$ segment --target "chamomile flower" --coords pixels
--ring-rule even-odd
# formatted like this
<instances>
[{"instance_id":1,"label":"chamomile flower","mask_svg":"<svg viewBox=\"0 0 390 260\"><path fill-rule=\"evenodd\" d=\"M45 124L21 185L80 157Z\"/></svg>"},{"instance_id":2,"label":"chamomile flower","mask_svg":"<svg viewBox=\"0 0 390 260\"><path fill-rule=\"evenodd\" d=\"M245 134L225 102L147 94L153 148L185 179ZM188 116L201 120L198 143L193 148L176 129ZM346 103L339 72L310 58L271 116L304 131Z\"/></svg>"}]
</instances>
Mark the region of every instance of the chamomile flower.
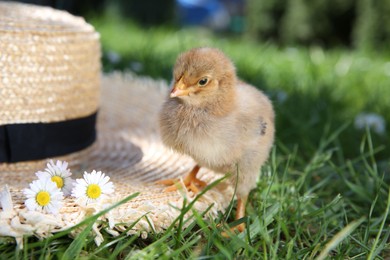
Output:
<instances>
[{"instance_id":1,"label":"chamomile flower","mask_svg":"<svg viewBox=\"0 0 390 260\"><path fill-rule=\"evenodd\" d=\"M106 197L110 194L114 192L114 187L113 183L109 181L111 179L100 171L97 172L94 170L90 173L85 172L82 179L76 179L76 182L72 191L72 196L76 197L82 204L86 205L92 202L97 202Z\"/></svg>"},{"instance_id":2,"label":"chamomile flower","mask_svg":"<svg viewBox=\"0 0 390 260\"><path fill-rule=\"evenodd\" d=\"M43 171L40 171L36 173L37 177L40 178L50 178L57 186L63 193L66 196L70 195L73 185L73 181L71 178L72 174L68 168L68 164L67 162L57 161L55 165L52 160L47 164L47 168Z\"/></svg>"},{"instance_id":3,"label":"chamomile flower","mask_svg":"<svg viewBox=\"0 0 390 260\"><path fill-rule=\"evenodd\" d=\"M50 178L41 178L30 183L30 189L24 189L23 191L28 200L24 201L27 208L32 211L37 211L47 213L57 214L62 206L63 202L63 193L57 186Z\"/></svg>"}]
</instances>

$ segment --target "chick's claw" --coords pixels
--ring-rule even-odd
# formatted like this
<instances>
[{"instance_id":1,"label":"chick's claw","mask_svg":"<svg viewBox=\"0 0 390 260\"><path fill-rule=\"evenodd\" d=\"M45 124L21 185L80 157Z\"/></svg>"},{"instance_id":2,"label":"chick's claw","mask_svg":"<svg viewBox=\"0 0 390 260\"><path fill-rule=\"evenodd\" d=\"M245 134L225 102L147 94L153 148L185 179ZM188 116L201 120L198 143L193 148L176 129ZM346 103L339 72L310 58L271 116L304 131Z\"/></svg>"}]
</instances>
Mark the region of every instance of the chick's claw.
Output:
<instances>
[{"instance_id":1,"label":"chick's claw","mask_svg":"<svg viewBox=\"0 0 390 260\"><path fill-rule=\"evenodd\" d=\"M155 183L160 184L167 186L169 186L162 191L164 192L170 192L178 190L178 188L180 184L180 179L178 178L174 179L170 179L160 180Z\"/></svg>"},{"instance_id":2,"label":"chick's claw","mask_svg":"<svg viewBox=\"0 0 390 260\"><path fill-rule=\"evenodd\" d=\"M187 179L187 178L183 180L184 185L188 191L192 191L195 194L199 193L201 189L207 185L206 183L196 178L192 179ZM159 184L167 185L168 187L164 189L164 192L170 192L178 190L181 185L180 179L168 179L164 180L158 181L156 182Z\"/></svg>"},{"instance_id":3,"label":"chick's claw","mask_svg":"<svg viewBox=\"0 0 390 260\"><path fill-rule=\"evenodd\" d=\"M247 200L248 199L245 195L245 197L241 197L237 199L237 206L235 220L237 220L241 219L245 217L245 211ZM244 222L230 228L230 233L225 231L221 233L222 236L226 238L230 238L231 237L230 234L233 234L245 232L246 226L245 222Z\"/></svg>"},{"instance_id":4,"label":"chick's claw","mask_svg":"<svg viewBox=\"0 0 390 260\"><path fill-rule=\"evenodd\" d=\"M208 185L207 184L207 183L197 178L196 176L200 168L197 164L188 175L183 179L183 183L187 190L191 191L195 194L199 193L201 189ZM159 184L168 185L168 187L164 189L164 192L170 192L178 190L178 188L180 184L180 179L167 179L165 180L161 180L157 182Z\"/></svg>"},{"instance_id":5,"label":"chick's claw","mask_svg":"<svg viewBox=\"0 0 390 260\"><path fill-rule=\"evenodd\" d=\"M224 238L231 238L231 234L238 234L244 232L244 231L246 227L245 223L242 223L238 225L230 228L230 232L223 231L221 234Z\"/></svg>"}]
</instances>

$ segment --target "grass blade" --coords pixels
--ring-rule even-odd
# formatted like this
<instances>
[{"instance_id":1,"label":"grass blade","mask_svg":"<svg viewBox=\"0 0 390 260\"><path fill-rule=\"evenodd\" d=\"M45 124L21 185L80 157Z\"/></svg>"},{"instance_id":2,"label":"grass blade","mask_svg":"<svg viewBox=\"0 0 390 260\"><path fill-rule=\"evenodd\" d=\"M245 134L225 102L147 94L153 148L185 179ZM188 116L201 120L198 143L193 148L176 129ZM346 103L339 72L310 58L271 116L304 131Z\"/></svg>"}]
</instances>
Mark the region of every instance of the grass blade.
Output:
<instances>
[{"instance_id":1,"label":"grass blade","mask_svg":"<svg viewBox=\"0 0 390 260\"><path fill-rule=\"evenodd\" d=\"M376 249L379 242L380 237L383 231L384 226L386 222L389 213L390 201L390 190L389 188L387 203L387 205L385 213L383 215L383 219L382 221L376 237L374 243L370 252L367 258L368 259L370 260L375 258L375 257L378 253Z\"/></svg>"},{"instance_id":2,"label":"grass blade","mask_svg":"<svg viewBox=\"0 0 390 260\"><path fill-rule=\"evenodd\" d=\"M91 230L95 222L93 221L91 221L85 229L78 235L76 239L72 241L72 242L65 252L64 251L63 259L75 259L79 255L81 251L83 246L85 245L85 241L89 233L90 235L91 231Z\"/></svg>"},{"instance_id":3,"label":"grass blade","mask_svg":"<svg viewBox=\"0 0 390 260\"><path fill-rule=\"evenodd\" d=\"M317 260L322 260L326 258L330 252L355 230L355 229L363 223L366 219L367 218L363 217L358 220L352 222L345 227L334 236L325 246L325 247L318 257Z\"/></svg>"}]
</instances>

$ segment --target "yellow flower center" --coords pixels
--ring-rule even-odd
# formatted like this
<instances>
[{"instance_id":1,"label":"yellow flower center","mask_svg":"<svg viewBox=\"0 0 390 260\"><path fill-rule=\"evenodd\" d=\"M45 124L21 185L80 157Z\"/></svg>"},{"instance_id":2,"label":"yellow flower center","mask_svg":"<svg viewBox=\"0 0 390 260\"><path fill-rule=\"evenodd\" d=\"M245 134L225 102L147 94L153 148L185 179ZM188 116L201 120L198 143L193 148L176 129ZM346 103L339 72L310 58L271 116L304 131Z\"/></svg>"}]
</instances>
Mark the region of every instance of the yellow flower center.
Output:
<instances>
[{"instance_id":1,"label":"yellow flower center","mask_svg":"<svg viewBox=\"0 0 390 260\"><path fill-rule=\"evenodd\" d=\"M101 193L101 189L99 185L95 184L90 184L87 188L87 192L86 192L88 197L92 199L96 199L96 198L100 197Z\"/></svg>"},{"instance_id":2,"label":"yellow flower center","mask_svg":"<svg viewBox=\"0 0 390 260\"><path fill-rule=\"evenodd\" d=\"M64 186L64 182L62 177L58 176L53 176L51 179L52 181L56 183L57 187L60 189Z\"/></svg>"},{"instance_id":3,"label":"yellow flower center","mask_svg":"<svg viewBox=\"0 0 390 260\"><path fill-rule=\"evenodd\" d=\"M45 191L41 191L37 193L36 198L36 202L37 202L39 206L45 206L49 204L51 197L50 199L50 195L49 192Z\"/></svg>"}]
</instances>

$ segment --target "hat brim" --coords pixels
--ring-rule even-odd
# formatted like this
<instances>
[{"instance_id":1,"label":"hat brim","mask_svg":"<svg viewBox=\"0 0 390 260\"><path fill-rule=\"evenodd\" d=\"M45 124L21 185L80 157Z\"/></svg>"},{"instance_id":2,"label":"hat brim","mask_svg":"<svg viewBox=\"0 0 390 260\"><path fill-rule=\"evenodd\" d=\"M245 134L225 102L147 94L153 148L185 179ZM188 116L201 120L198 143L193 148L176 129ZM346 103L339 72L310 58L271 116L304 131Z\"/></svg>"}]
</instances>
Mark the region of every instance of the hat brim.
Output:
<instances>
[{"instance_id":1,"label":"hat brim","mask_svg":"<svg viewBox=\"0 0 390 260\"><path fill-rule=\"evenodd\" d=\"M64 205L54 222L51 215L47 215L45 225L37 217L33 219L24 205L25 198L22 191L32 180L36 179L35 172L44 169L46 164L50 159L67 161L74 178L80 178L85 170L89 172L93 170L102 171L110 177L115 186L115 196L110 199L109 203L114 203L136 192L140 192L139 196L128 202L123 204L104 215L99 219L109 222L109 228L113 234L118 234L141 218L133 228L131 232L146 231L160 232L169 226L180 213L184 198L193 198L193 194L180 190L172 192L164 192L164 185L155 184L157 180L183 177L194 165L193 160L186 156L177 154L163 146L158 133L158 115L160 108L168 94L167 82L138 77L131 74L114 73L102 76L101 105L98 115L98 137L96 142L90 147L82 151L56 158L50 158L46 160L9 164L0 164L0 183L9 187L14 206L14 212L5 214L0 210L2 226L7 226L0 235L10 235L20 239L24 234L33 234L39 237L45 237L81 222L85 217L102 209L101 206L94 205L83 207L77 205L72 197L66 197ZM227 207L233 196L233 188L228 183L224 182L207 191L194 205L195 210L202 212L212 205L206 217L213 218ZM198 176L208 183L216 180L224 176L202 168ZM38 213L43 216L47 214Z\"/></svg>"}]
</instances>

